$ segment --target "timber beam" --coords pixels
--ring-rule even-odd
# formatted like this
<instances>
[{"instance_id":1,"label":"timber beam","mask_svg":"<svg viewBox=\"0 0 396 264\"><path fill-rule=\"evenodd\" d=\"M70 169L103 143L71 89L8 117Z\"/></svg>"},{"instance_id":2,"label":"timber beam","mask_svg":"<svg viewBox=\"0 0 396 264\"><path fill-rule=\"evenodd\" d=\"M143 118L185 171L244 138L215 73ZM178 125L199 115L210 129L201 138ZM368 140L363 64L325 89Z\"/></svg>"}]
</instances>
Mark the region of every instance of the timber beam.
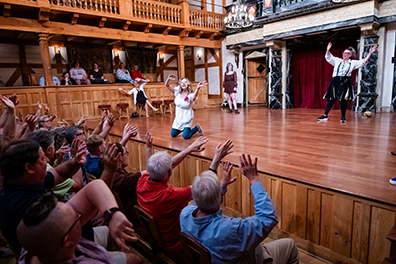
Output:
<instances>
[{"instance_id":1,"label":"timber beam","mask_svg":"<svg viewBox=\"0 0 396 264\"><path fill-rule=\"evenodd\" d=\"M179 35L179 37L184 38L188 37L189 33L190 33L191 29L185 28L187 29L183 29L183 30Z\"/></svg>"},{"instance_id":2,"label":"timber beam","mask_svg":"<svg viewBox=\"0 0 396 264\"><path fill-rule=\"evenodd\" d=\"M161 33L164 35L168 35L169 31L173 28L169 26L170 27L168 27Z\"/></svg>"},{"instance_id":3,"label":"timber beam","mask_svg":"<svg viewBox=\"0 0 396 264\"><path fill-rule=\"evenodd\" d=\"M214 40L214 39L218 34L219 33L214 33L210 36L209 40Z\"/></svg>"},{"instance_id":4,"label":"timber beam","mask_svg":"<svg viewBox=\"0 0 396 264\"><path fill-rule=\"evenodd\" d=\"M5 17L9 17L11 13L11 5L9 4L4 4L4 7L3 14Z\"/></svg>"},{"instance_id":5,"label":"timber beam","mask_svg":"<svg viewBox=\"0 0 396 264\"><path fill-rule=\"evenodd\" d=\"M123 28L123 30L128 30L129 27L131 23L132 22L128 20L126 21L125 22Z\"/></svg>"},{"instance_id":6,"label":"timber beam","mask_svg":"<svg viewBox=\"0 0 396 264\"><path fill-rule=\"evenodd\" d=\"M44 23L48 21L49 21L50 9L51 8L47 8L41 7L39 13L38 20L40 23Z\"/></svg>"},{"instance_id":7,"label":"timber beam","mask_svg":"<svg viewBox=\"0 0 396 264\"><path fill-rule=\"evenodd\" d=\"M143 42L149 42L155 44L182 45L185 46L196 46L210 48L221 48L221 41L217 40L202 39L198 39L191 37L180 38L179 36L158 34L156 33L147 33L128 30L127 32L120 29L102 28L76 24L72 27L65 23L49 21L44 25L40 24L37 20L11 17L0 17L0 29L7 30L15 30L17 27L19 31L54 34L69 36L95 38L110 39L126 41Z\"/></svg>"},{"instance_id":8,"label":"timber beam","mask_svg":"<svg viewBox=\"0 0 396 264\"><path fill-rule=\"evenodd\" d=\"M107 18L106 17L102 17L100 21L98 26L100 27L98 28L103 28L105 24L105 23L107 20Z\"/></svg>"},{"instance_id":9,"label":"timber beam","mask_svg":"<svg viewBox=\"0 0 396 264\"><path fill-rule=\"evenodd\" d=\"M203 33L203 31L199 31L195 36L196 39L199 39Z\"/></svg>"},{"instance_id":10,"label":"timber beam","mask_svg":"<svg viewBox=\"0 0 396 264\"><path fill-rule=\"evenodd\" d=\"M145 27L144 32L145 33L149 33L149 32L153 25L151 24L149 24Z\"/></svg>"},{"instance_id":11,"label":"timber beam","mask_svg":"<svg viewBox=\"0 0 396 264\"><path fill-rule=\"evenodd\" d=\"M79 14L75 13L74 12L71 22L72 25L78 24L77 23L79 17Z\"/></svg>"}]
</instances>

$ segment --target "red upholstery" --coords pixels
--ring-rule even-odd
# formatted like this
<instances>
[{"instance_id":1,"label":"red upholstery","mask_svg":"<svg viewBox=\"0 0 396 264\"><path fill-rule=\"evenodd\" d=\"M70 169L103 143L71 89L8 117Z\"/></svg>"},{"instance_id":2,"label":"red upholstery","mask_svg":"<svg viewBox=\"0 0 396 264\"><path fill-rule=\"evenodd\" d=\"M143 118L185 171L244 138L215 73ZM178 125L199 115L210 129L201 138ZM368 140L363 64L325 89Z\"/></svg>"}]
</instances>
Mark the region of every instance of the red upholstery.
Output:
<instances>
[{"instance_id":1,"label":"red upholstery","mask_svg":"<svg viewBox=\"0 0 396 264\"><path fill-rule=\"evenodd\" d=\"M129 104L127 103L119 103L118 102L117 107L121 108L125 108L129 107Z\"/></svg>"},{"instance_id":2,"label":"red upholstery","mask_svg":"<svg viewBox=\"0 0 396 264\"><path fill-rule=\"evenodd\" d=\"M156 101L152 101L153 106L154 105L158 105L162 104L162 101L160 100L154 100Z\"/></svg>"}]
</instances>

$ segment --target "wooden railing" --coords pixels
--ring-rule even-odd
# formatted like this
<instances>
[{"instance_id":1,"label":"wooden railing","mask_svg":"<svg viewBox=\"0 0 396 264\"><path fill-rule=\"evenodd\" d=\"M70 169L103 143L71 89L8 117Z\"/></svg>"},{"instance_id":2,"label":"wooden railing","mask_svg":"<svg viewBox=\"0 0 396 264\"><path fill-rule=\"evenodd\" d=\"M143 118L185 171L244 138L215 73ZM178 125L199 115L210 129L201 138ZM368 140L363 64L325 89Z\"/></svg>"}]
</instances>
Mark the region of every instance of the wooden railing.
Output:
<instances>
[{"instance_id":1,"label":"wooden railing","mask_svg":"<svg viewBox=\"0 0 396 264\"><path fill-rule=\"evenodd\" d=\"M157 21L164 22L179 24L181 23L181 10L182 10L180 6L176 5L169 4L156 1L146 0L132 0L132 17L140 18Z\"/></svg>"},{"instance_id":2,"label":"wooden railing","mask_svg":"<svg viewBox=\"0 0 396 264\"><path fill-rule=\"evenodd\" d=\"M190 25L193 26L207 28L216 29L220 30L224 29L224 20L223 22L224 16L221 14L217 14L204 11L200 10L190 10L189 13Z\"/></svg>"},{"instance_id":3,"label":"wooden railing","mask_svg":"<svg viewBox=\"0 0 396 264\"><path fill-rule=\"evenodd\" d=\"M61 6L73 8L83 10L87 10L107 13L112 14L118 14L120 13L119 6L119 0L50 0L50 4L53 6Z\"/></svg>"}]
</instances>

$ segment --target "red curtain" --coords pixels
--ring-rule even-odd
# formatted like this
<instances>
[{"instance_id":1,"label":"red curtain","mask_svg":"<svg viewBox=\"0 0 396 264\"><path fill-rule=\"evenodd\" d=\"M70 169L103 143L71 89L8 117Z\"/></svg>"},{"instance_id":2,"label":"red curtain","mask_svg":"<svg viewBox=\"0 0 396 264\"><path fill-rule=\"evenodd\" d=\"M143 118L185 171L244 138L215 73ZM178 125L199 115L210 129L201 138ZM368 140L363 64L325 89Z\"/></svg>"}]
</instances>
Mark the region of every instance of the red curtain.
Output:
<instances>
[{"instance_id":1,"label":"red curtain","mask_svg":"<svg viewBox=\"0 0 396 264\"><path fill-rule=\"evenodd\" d=\"M303 108L324 109L326 105L326 101L323 97L332 78L333 66L328 63L325 59L325 54L327 46L327 43L323 44L307 45L295 48L292 51L291 72L292 76L291 81L291 86L294 96L294 106L297 108ZM330 52L335 56L342 58L342 52L350 46L356 49L356 41L350 40L345 41L334 42ZM355 86L356 70L352 74L352 80ZM337 101L334 107L339 109L339 105ZM349 109L351 105L349 102Z\"/></svg>"}]
</instances>

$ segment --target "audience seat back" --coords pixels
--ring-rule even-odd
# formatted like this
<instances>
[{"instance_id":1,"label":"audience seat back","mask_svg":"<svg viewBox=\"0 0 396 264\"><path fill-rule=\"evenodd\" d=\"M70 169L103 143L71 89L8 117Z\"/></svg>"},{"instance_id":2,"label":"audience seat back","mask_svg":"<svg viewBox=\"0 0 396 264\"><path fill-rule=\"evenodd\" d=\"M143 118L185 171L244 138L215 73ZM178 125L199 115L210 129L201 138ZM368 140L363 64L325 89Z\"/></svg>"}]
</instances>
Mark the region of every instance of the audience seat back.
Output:
<instances>
[{"instance_id":1,"label":"audience seat back","mask_svg":"<svg viewBox=\"0 0 396 264\"><path fill-rule=\"evenodd\" d=\"M186 254L187 254L194 264L203 264L212 263L210 251L205 247L196 239L195 238L190 236L183 232L181 232L180 235L183 248Z\"/></svg>"},{"instance_id":2,"label":"audience seat back","mask_svg":"<svg viewBox=\"0 0 396 264\"><path fill-rule=\"evenodd\" d=\"M157 224L153 216L149 214L149 213L139 206L135 205L134 207L137 214L142 227L149 235L152 241L151 242L152 249L155 254L157 254L160 250L157 246L162 244L162 237Z\"/></svg>"}]
</instances>

